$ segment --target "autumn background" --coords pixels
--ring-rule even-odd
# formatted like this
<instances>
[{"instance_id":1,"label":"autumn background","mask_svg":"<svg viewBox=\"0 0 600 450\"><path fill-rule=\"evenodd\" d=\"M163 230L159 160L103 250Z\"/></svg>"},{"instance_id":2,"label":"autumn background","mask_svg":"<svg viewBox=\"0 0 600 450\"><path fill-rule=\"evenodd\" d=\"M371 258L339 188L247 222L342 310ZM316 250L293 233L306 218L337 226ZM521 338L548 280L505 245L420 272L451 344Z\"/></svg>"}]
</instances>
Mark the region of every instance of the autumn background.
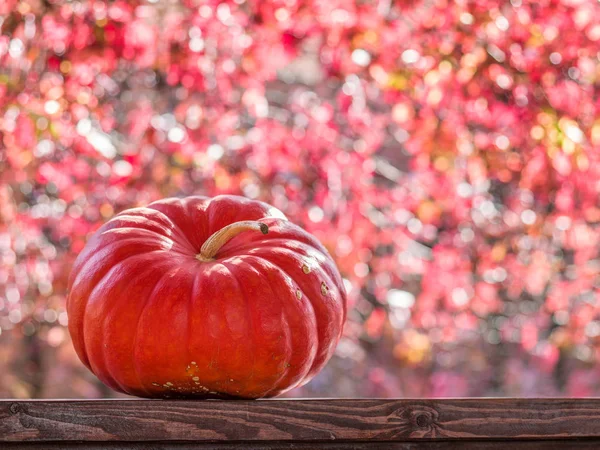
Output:
<instances>
[{"instance_id":1,"label":"autumn background","mask_svg":"<svg viewBox=\"0 0 600 450\"><path fill-rule=\"evenodd\" d=\"M335 357L314 381L288 396L374 397L467 396L600 396L600 3L594 0L539 1L348 0L193 1L5 0L0 3L0 398L114 396L77 359L67 334L66 283L72 262L92 232L115 213L166 196L233 193L270 202L323 241L338 264L350 297L349 320Z\"/></svg>"}]
</instances>

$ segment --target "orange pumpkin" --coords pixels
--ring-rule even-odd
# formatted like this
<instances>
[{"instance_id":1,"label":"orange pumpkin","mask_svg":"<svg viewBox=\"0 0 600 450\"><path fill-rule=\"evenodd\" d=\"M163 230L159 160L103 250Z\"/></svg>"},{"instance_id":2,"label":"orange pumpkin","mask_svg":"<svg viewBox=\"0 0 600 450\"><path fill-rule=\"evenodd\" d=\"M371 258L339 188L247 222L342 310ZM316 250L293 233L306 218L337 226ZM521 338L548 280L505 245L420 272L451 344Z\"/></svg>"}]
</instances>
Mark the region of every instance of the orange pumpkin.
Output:
<instances>
[{"instance_id":1,"label":"orange pumpkin","mask_svg":"<svg viewBox=\"0 0 600 450\"><path fill-rule=\"evenodd\" d=\"M145 397L254 398L275 396L309 381L329 360L340 337L346 314L346 296L340 274L325 248L311 235L287 220L279 210L265 203L234 196L219 196L214 198L194 197L161 200L144 207L127 210L113 217L95 233L77 259L70 276L68 301L69 329L77 353L84 364L108 386L128 394Z\"/></svg>"}]
</instances>

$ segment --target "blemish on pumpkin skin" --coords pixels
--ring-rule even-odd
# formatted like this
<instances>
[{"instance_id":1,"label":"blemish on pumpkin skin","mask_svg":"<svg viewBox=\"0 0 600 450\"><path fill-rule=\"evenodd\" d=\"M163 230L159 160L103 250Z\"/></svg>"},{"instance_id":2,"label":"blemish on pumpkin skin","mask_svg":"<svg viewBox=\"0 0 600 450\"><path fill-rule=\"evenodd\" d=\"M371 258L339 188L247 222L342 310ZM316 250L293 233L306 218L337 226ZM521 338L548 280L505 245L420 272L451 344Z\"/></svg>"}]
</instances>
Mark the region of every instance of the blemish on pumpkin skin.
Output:
<instances>
[{"instance_id":1,"label":"blemish on pumpkin skin","mask_svg":"<svg viewBox=\"0 0 600 450\"><path fill-rule=\"evenodd\" d=\"M199 377L193 377L192 380L195 381L199 381Z\"/></svg>"},{"instance_id":2,"label":"blemish on pumpkin skin","mask_svg":"<svg viewBox=\"0 0 600 450\"><path fill-rule=\"evenodd\" d=\"M171 382L166 382L165 384L168 386L173 386L173 383Z\"/></svg>"},{"instance_id":3,"label":"blemish on pumpkin skin","mask_svg":"<svg viewBox=\"0 0 600 450\"><path fill-rule=\"evenodd\" d=\"M321 291L322 295L327 295L329 290L329 289L325 283L323 281L321 284Z\"/></svg>"},{"instance_id":4,"label":"blemish on pumpkin skin","mask_svg":"<svg viewBox=\"0 0 600 450\"><path fill-rule=\"evenodd\" d=\"M298 288L296 291L296 296L299 301L302 297L302 293Z\"/></svg>"},{"instance_id":5,"label":"blemish on pumpkin skin","mask_svg":"<svg viewBox=\"0 0 600 450\"><path fill-rule=\"evenodd\" d=\"M304 264L302 267L302 269L305 274L309 274L311 271L310 267L308 265Z\"/></svg>"},{"instance_id":6,"label":"blemish on pumpkin skin","mask_svg":"<svg viewBox=\"0 0 600 450\"><path fill-rule=\"evenodd\" d=\"M160 387L160 384L159 383L153 382L152 385L155 386Z\"/></svg>"}]
</instances>

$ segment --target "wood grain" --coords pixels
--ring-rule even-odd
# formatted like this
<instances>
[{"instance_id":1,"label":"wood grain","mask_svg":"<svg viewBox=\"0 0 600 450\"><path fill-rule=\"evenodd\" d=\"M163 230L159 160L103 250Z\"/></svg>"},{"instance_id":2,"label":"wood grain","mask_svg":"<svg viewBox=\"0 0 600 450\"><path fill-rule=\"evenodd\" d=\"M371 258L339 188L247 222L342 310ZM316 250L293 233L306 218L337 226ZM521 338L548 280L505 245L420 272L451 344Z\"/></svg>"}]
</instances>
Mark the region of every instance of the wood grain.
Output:
<instances>
[{"instance_id":1,"label":"wood grain","mask_svg":"<svg viewBox=\"0 0 600 450\"><path fill-rule=\"evenodd\" d=\"M313 450L317 449L322 450L464 450L507 450L507 441L456 441L388 442L361 442L357 443L347 442L310 443L278 442L261 443L257 442L247 443L177 443L173 442L153 443L146 442L142 443L87 442L83 443L66 442L56 443L9 443L1 446L2 450L60 450L64 449L91 450ZM587 450L597 450L599 446L599 441L553 440L539 440L535 441L510 441L510 450L562 450L566 449Z\"/></svg>"},{"instance_id":2,"label":"wood grain","mask_svg":"<svg viewBox=\"0 0 600 450\"><path fill-rule=\"evenodd\" d=\"M600 399L451 399L429 400L294 400L229 401L131 400L34 401L0 401L0 449L3 443L60 443L64 448L70 442L73 448L83 442L96 443L101 447L110 448L107 443L172 443L172 448L191 442L215 446L220 443L229 448L237 442L261 444L266 449L271 443L354 443L357 447L330 447L335 448L362 448L358 444L426 442L432 445L436 442L511 440L523 442L534 440L568 440L583 447L590 442L600 442Z\"/></svg>"}]
</instances>

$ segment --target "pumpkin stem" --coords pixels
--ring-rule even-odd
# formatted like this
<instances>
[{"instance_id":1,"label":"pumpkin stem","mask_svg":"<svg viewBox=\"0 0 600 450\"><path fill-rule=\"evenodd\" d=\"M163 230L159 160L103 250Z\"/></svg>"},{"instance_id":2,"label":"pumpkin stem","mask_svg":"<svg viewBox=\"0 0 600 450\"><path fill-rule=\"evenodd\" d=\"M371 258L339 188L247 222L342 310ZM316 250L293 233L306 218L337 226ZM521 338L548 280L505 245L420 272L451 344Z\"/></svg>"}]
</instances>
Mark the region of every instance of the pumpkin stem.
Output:
<instances>
[{"instance_id":1,"label":"pumpkin stem","mask_svg":"<svg viewBox=\"0 0 600 450\"><path fill-rule=\"evenodd\" d=\"M214 260L215 256L221 247L227 243L231 239L242 232L251 230L260 231L264 234L267 234L269 229L266 224L256 221L239 221L226 226L211 235L202 246L200 252L196 257L199 261L207 262Z\"/></svg>"}]
</instances>

